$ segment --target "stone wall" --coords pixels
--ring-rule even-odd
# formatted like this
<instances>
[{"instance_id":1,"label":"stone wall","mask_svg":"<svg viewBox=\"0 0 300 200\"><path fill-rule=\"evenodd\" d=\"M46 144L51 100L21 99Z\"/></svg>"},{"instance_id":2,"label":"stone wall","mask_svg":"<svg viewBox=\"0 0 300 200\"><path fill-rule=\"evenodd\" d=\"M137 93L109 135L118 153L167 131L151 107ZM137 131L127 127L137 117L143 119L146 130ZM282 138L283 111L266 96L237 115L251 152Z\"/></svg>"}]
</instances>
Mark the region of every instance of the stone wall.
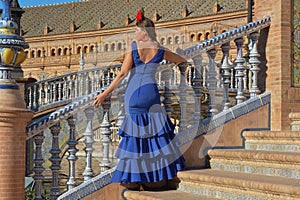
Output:
<instances>
[{"instance_id":1,"label":"stone wall","mask_svg":"<svg viewBox=\"0 0 300 200\"><path fill-rule=\"evenodd\" d=\"M271 24L270 29L265 31L268 33L266 48L267 62L267 75L266 90L271 92L271 130L290 130L289 112L300 112L300 102L299 98L300 94L300 88L292 87L291 48L291 43L292 39L291 34L292 7L293 3L292 0L276 0L272 1L266 0L256 0L254 7L254 20L260 19L266 16L271 16Z\"/></svg>"}]
</instances>

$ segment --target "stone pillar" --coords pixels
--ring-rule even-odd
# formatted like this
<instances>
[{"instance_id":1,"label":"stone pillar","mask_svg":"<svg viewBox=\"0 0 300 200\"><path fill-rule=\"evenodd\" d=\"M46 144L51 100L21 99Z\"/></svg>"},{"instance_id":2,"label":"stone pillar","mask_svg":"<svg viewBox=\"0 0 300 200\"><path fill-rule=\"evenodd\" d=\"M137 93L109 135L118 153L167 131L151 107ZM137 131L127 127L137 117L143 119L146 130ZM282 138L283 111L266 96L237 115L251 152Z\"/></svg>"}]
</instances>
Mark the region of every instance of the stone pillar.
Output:
<instances>
[{"instance_id":1,"label":"stone pillar","mask_svg":"<svg viewBox=\"0 0 300 200\"><path fill-rule=\"evenodd\" d=\"M19 87L16 82L12 77L12 72L14 68L25 60L26 56L24 52L24 48L28 48L28 45L23 38L15 34L17 27L17 23L11 18L10 9L12 0L1 0L3 9L2 16L0 20L0 91L0 138L1 136L0 145L1 150L0 159L0 170L1 174L0 185L0 195L2 200L9 200L13 199L18 200L23 200L25 195L24 192L26 160L25 161L26 147L26 135L25 130L27 123L32 117L32 112L26 110L25 102L20 92Z\"/></svg>"},{"instance_id":2,"label":"stone pillar","mask_svg":"<svg viewBox=\"0 0 300 200\"><path fill-rule=\"evenodd\" d=\"M300 87L291 87L292 83L292 65L291 61L294 55L291 50L291 44L294 39L291 30L293 15L292 5L294 0L275 0L271 1L267 0L255 0L254 11L254 20L262 19L263 17L270 16L271 18L271 25L269 29L261 31L258 44L258 52L261 56L259 61L262 61L261 65L267 63L267 69L266 90L270 92L272 96L271 101L271 129L275 131L284 130L290 130L290 125L289 112L300 112L300 104L299 99L300 91ZM263 61L264 54L267 61ZM265 46L260 44L266 44L266 48Z\"/></svg>"}]
</instances>

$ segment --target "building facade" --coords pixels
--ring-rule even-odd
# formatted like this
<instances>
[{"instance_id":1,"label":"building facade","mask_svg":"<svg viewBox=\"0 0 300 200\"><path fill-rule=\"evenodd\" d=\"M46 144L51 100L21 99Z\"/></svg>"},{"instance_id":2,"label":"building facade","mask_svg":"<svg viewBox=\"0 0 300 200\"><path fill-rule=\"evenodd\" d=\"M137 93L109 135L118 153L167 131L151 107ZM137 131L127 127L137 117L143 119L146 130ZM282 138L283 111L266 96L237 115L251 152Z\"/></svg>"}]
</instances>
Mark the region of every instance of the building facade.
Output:
<instances>
[{"instance_id":1,"label":"building facade","mask_svg":"<svg viewBox=\"0 0 300 200\"><path fill-rule=\"evenodd\" d=\"M39 80L63 74L63 73L76 71L80 69L80 54L84 54L85 68L104 66L121 63L123 54L134 39L135 14L139 8L145 8L145 15L156 23L157 28L158 40L161 44L174 51L178 48L183 49L195 43L209 38L224 31L248 22L248 0L240 1L184 1L180 2L172 0L157 2L159 1L131 1L127 2L122 0L108 1L90 0L78 2L22 8L25 12L22 17L20 33L26 40L31 47L27 49L28 57L22 67L25 78L31 78L35 80Z\"/></svg>"}]
</instances>

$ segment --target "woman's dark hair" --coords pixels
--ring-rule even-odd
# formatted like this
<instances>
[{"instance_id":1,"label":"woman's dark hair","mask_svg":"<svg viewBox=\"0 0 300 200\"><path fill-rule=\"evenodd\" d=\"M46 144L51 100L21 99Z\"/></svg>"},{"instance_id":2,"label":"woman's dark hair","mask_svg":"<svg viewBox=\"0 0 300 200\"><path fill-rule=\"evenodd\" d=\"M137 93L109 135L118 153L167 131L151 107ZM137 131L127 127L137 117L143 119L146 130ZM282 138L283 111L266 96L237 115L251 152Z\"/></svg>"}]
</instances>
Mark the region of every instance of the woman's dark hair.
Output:
<instances>
[{"instance_id":1,"label":"woman's dark hair","mask_svg":"<svg viewBox=\"0 0 300 200\"><path fill-rule=\"evenodd\" d=\"M156 36L155 25L153 21L146 17L142 17L144 18L135 24L140 28L145 31L152 40L157 42Z\"/></svg>"}]
</instances>

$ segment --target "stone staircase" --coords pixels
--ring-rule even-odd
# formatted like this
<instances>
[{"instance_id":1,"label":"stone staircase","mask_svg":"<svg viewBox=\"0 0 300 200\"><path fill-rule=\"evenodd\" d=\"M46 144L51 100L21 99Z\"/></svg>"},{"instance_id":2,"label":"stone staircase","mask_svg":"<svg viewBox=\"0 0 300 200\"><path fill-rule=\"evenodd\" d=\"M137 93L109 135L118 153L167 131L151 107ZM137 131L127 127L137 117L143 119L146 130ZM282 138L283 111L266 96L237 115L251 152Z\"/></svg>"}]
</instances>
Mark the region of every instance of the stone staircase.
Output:
<instances>
[{"instance_id":1,"label":"stone staircase","mask_svg":"<svg viewBox=\"0 0 300 200\"><path fill-rule=\"evenodd\" d=\"M208 152L210 160L210 169L187 170L178 173L178 177L180 181L178 189L174 191L154 192L149 192L145 191L137 192L133 191L125 192L125 198L134 200L183 199L221 199L225 200L242 199L240 200L251 199L260 200L265 199L300 200L300 132L296 131L249 131L242 133L245 140L245 149L213 149Z\"/></svg>"}]
</instances>

